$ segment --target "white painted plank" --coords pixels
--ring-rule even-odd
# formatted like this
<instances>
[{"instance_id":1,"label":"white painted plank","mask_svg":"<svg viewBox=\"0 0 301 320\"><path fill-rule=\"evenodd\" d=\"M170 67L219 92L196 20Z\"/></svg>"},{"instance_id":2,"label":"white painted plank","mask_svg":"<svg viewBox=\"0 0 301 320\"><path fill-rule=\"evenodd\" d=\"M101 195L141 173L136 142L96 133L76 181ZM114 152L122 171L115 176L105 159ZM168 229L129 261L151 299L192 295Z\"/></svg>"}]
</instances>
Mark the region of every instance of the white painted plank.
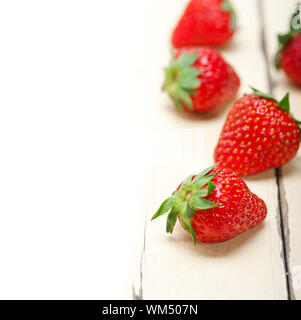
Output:
<instances>
[{"instance_id":1,"label":"white painted plank","mask_svg":"<svg viewBox=\"0 0 301 320\"><path fill-rule=\"evenodd\" d=\"M230 104L214 113L196 116L177 113L166 94L157 91L163 80L162 68L169 62L169 35L186 1L167 0L163 2L153 0L148 15L159 15L152 29L152 37L153 52L153 66L157 68L151 74L153 85L153 95L148 96L147 104L150 108L144 130L151 132L154 138L152 150L148 155L145 166L153 169L149 175L145 177L145 184L149 185L152 180L144 206L147 210L147 221L146 244L143 265L143 298L151 299L285 299L287 295L285 285L283 265L280 255L282 246L277 227L277 190L273 170L246 179L250 189L264 199L267 204L269 212L264 224L230 241L219 244L198 244L195 248L188 235L177 225L173 236L165 235L165 218L150 223L149 219L160 204L189 173L197 171L213 163L213 151ZM242 80L241 94L248 90L248 84L267 89L264 61L261 52L257 5L256 1L238 1L233 1L240 20L240 28L232 44L223 50L223 54L234 66Z\"/></svg>"},{"instance_id":2,"label":"white painted plank","mask_svg":"<svg viewBox=\"0 0 301 320\"><path fill-rule=\"evenodd\" d=\"M301 294L301 216L300 212L301 204L300 192L301 180L301 150L299 150L298 156L282 168L282 176L283 196L285 199L283 206L286 215L288 215L288 223L287 228L289 239L289 261L295 298L301 300ZM276 35L279 33L286 33L288 30L288 25L290 17L295 7L296 0L282 0L274 1L264 0L264 6L266 25L266 32L272 77L275 87L274 91L277 98L283 97L286 92L290 92L291 106L291 111L297 119L301 119L301 88L292 84L283 72L278 72L273 65L273 56L277 49L277 40Z\"/></svg>"}]
</instances>

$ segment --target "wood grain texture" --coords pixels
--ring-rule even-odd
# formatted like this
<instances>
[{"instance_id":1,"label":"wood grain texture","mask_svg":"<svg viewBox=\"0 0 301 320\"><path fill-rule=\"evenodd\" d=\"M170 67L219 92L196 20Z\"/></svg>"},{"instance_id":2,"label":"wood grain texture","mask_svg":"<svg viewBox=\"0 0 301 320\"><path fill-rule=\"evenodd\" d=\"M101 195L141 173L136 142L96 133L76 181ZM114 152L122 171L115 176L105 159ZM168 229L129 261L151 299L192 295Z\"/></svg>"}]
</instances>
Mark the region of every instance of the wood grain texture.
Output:
<instances>
[{"instance_id":1,"label":"wood grain texture","mask_svg":"<svg viewBox=\"0 0 301 320\"><path fill-rule=\"evenodd\" d=\"M166 95L154 90L147 103L153 107L148 110L144 130L152 136L145 166L149 173L143 175L147 191L144 206L146 214L146 228L143 254L139 259L140 272L135 283L135 293L140 293L137 298L152 299L287 299L287 294L284 267L281 256L282 242L278 226L278 192L274 169L259 175L247 178L246 182L252 191L264 199L268 208L268 216L264 224L228 242L217 244L198 244L195 248L184 230L178 224L172 236L165 234L165 217L151 223L150 218L160 204L177 186L186 176L193 172L197 172L213 163L213 151L226 116L232 102L212 113L195 116L178 113ZM266 67L261 45L261 31L259 19L258 4L257 0L247 1L237 0L233 2L239 17L239 29L232 43L222 50L223 55L234 67L240 75L242 83L239 95L249 91L248 84L267 90ZM186 2L182 0L166 0L162 7L160 1L160 18L165 24L154 25L153 31L153 46L161 45L160 50L154 56L157 65L164 67L168 62L170 32ZM157 83L163 81L162 67L152 72L152 79ZM149 15L154 15L159 5L159 1L153 1L149 11Z\"/></svg>"},{"instance_id":2,"label":"wood grain texture","mask_svg":"<svg viewBox=\"0 0 301 320\"><path fill-rule=\"evenodd\" d=\"M300 188L301 174L301 151L299 150L297 157L281 169L280 184L282 207L284 218L284 229L286 237L287 255L292 299L301 299L301 240L300 236L301 222L300 208L301 206ZM266 40L270 65L272 83L274 95L279 98L283 97L286 92L290 92L291 107L291 111L297 119L301 119L301 89L293 84L288 80L283 72L278 72L273 65L273 56L277 49L277 41L276 34L281 33L286 33L289 25L289 19L295 7L296 1L292 0L284 1L274 1L264 0L264 10L266 34Z\"/></svg>"}]
</instances>

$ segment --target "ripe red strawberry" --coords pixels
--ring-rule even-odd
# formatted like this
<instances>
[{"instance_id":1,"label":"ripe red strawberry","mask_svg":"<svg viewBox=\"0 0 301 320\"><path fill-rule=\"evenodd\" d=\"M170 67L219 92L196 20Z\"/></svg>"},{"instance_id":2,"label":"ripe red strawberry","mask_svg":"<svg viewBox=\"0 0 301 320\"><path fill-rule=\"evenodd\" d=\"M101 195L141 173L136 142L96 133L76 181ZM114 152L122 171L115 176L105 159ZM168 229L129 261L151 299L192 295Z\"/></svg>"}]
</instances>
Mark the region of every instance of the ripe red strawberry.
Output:
<instances>
[{"instance_id":1,"label":"ripe red strawberry","mask_svg":"<svg viewBox=\"0 0 301 320\"><path fill-rule=\"evenodd\" d=\"M279 54L279 58L277 58L276 66L284 71L291 80L293 82L298 85L301 85L301 32L300 34L295 35L284 45Z\"/></svg>"},{"instance_id":2,"label":"ripe red strawberry","mask_svg":"<svg viewBox=\"0 0 301 320\"><path fill-rule=\"evenodd\" d=\"M301 22L297 25L297 19L301 16L300 7L301 9L301 4L299 4L295 13L292 17L290 24L290 31L286 34L282 35L278 35L279 49L276 55L275 60L275 64L277 69L281 68L294 83L301 86Z\"/></svg>"},{"instance_id":3,"label":"ripe red strawberry","mask_svg":"<svg viewBox=\"0 0 301 320\"><path fill-rule=\"evenodd\" d=\"M236 28L236 16L229 0L191 0L188 5L183 15L173 33L172 39L172 43L175 48L195 46L211 45L215 46L223 45L227 43L232 37Z\"/></svg>"},{"instance_id":4,"label":"ripe red strawberry","mask_svg":"<svg viewBox=\"0 0 301 320\"><path fill-rule=\"evenodd\" d=\"M234 97L239 88L240 82L239 78L231 66L227 64L220 54L216 50L209 48L198 48L200 49L178 50L166 70L166 76L163 89L167 91L178 109L193 112L200 112L210 110L215 108Z\"/></svg>"},{"instance_id":5,"label":"ripe red strawberry","mask_svg":"<svg viewBox=\"0 0 301 320\"><path fill-rule=\"evenodd\" d=\"M267 209L264 202L251 192L243 180L230 169L224 168L214 165L195 176L193 175L188 177L173 194L171 197L164 201L153 218L154 219L168 212L166 231L172 233L178 217L183 227L191 234L194 241L207 242L222 242L230 239L240 234L245 231L254 227L263 222L267 214Z\"/></svg>"},{"instance_id":6,"label":"ripe red strawberry","mask_svg":"<svg viewBox=\"0 0 301 320\"><path fill-rule=\"evenodd\" d=\"M215 152L215 161L219 163L222 167L227 167L233 169L238 175L248 175L258 173L271 168L279 167L285 164L295 157L300 145L300 130L298 126L300 122L294 119L290 113L289 98L289 93L279 102L270 96L252 88L255 94L248 94L236 101L229 113L219 139Z\"/></svg>"}]
</instances>

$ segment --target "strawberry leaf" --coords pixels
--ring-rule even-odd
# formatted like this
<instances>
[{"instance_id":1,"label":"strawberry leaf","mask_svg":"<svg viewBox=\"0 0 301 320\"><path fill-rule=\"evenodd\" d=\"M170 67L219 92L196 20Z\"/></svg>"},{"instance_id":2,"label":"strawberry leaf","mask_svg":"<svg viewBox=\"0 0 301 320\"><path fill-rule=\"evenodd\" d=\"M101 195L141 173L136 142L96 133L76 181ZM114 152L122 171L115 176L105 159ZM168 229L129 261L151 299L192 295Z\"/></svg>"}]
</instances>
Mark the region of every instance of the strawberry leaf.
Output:
<instances>
[{"instance_id":1,"label":"strawberry leaf","mask_svg":"<svg viewBox=\"0 0 301 320\"><path fill-rule=\"evenodd\" d=\"M217 174L211 174L213 175L208 175L203 177L197 178L193 181L194 186L199 189L206 185L207 184L215 177L216 177Z\"/></svg>"},{"instance_id":2,"label":"strawberry leaf","mask_svg":"<svg viewBox=\"0 0 301 320\"><path fill-rule=\"evenodd\" d=\"M191 222L188 216L187 215L186 210L182 210L180 214L180 217L181 221L186 229L191 235L193 239L194 245L196 245L196 237L194 229L192 227Z\"/></svg>"},{"instance_id":3,"label":"strawberry leaf","mask_svg":"<svg viewBox=\"0 0 301 320\"><path fill-rule=\"evenodd\" d=\"M284 97L278 104L279 107L283 110L288 113L290 112L289 94L288 92Z\"/></svg>"},{"instance_id":4,"label":"strawberry leaf","mask_svg":"<svg viewBox=\"0 0 301 320\"><path fill-rule=\"evenodd\" d=\"M217 206L216 204L206 199L197 197L194 197L191 203L192 208L195 210L204 210L214 208Z\"/></svg>"},{"instance_id":5,"label":"strawberry leaf","mask_svg":"<svg viewBox=\"0 0 301 320\"><path fill-rule=\"evenodd\" d=\"M253 93L261 97L271 100L275 102L277 102L277 100L269 95L269 94L262 92L252 87L249 87L252 89Z\"/></svg>"},{"instance_id":6,"label":"strawberry leaf","mask_svg":"<svg viewBox=\"0 0 301 320\"><path fill-rule=\"evenodd\" d=\"M172 57L169 67L165 69L165 81L163 86L163 90L167 91L170 96L173 100L178 110L181 111L183 110L183 105L192 111L193 107L191 95L192 97L195 93L196 89L200 88L201 82L199 78L201 71L193 67L198 57L198 52L189 53L185 51L177 58Z\"/></svg>"},{"instance_id":7,"label":"strawberry leaf","mask_svg":"<svg viewBox=\"0 0 301 320\"><path fill-rule=\"evenodd\" d=\"M286 33L288 34L278 34L278 41L281 45L285 45L290 39L291 37L291 33Z\"/></svg>"},{"instance_id":8,"label":"strawberry leaf","mask_svg":"<svg viewBox=\"0 0 301 320\"><path fill-rule=\"evenodd\" d=\"M176 93L178 99L184 103L189 109L192 109L192 100L190 96L185 90L180 88L179 90L178 88L177 95Z\"/></svg>"},{"instance_id":9,"label":"strawberry leaf","mask_svg":"<svg viewBox=\"0 0 301 320\"><path fill-rule=\"evenodd\" d=\"M177 219L179 212L174 208L173 207L169 214L167 219L166 228L166 232L168 233L172 233L177 220Z\"/></svg>"},{"instance_id":10,"label":"strawberry leaf","mask_svg":"<svg viewBox=\"0 0 301 320\"><path fill-rule=\"evenodd\" d=\"M173 100L178 111L183 111L183 108L180 101L179 100L174 98Z\"/></svg>"},{"instance_id":11,"label":"strawberry leaf","mask_svg":"<svg viewBox=\"0 0 301 320\"><path fill-rule=\"evenodd\" d=\"M207 174L217 166L217 164L215 164L207 168L197 175L198 176L205 176Z\"/></svg>"},{"instance_id":12,"label":"strawberry leaf","mask_svg":"<svg viewBox=\"0 0 301 320\"><path fill-rule=\"evenodd\" d=\"M181 68L179 69L187 68L191 66L196 62L198 54L195 52L190 54L186 51L185 50L182 54L176 61L177 66Z\"/></svg>"},{"instance_id":13,"label":"strawberry leaf","mask_svg":"<svg viewBox=\"0 0 301 320\"><path fill-rule=\"evenodd\" d=\"M201 74L201 72L193 68L187 68L182 70L181 70L179 74L179 83L182 88L190 90L193 89L197 89L200 85L200 80L196 77Z\"/></svg>"},{"instance_id":14,"label":"strawberry leaf","mask_svg":"<svg viewBox=\"0 0 301 320\"><path fill-rule=\"evenodd\" d=\"M187 185L189 185L192 181L194 175L193 174L189 176L184 180L184 183L183 181L182 185L180 189L182 189Z\"/></svg>"},{"instance_id":15,"label":"strawberry leaf","mask_svg":"<svg viewBox=\"0 0 301 320\"><path fill-rule=\"evenodd\" d=\"M163 202L160 207L156 213L152 218L152 220L153 220L166 213L174 206L176 198L174 197L170 197Z\"/></svg>"},{"instance_id":16,"label":"strawberry leaf","mask_svg":"<svg viewBox=\"0 0 301 320\"><path fill-rule=\"evenodd\" d=\"M215 185L210 181L208 184L208 188L206 189L202 189L194 193L194 197L199 198L203 198L207 196L212 193L212 192L215 188Z\"/></svg>"},{"instance_id":17,"label":"strawberry leaf","mask_svg":"<svg viewBox=\"0 0 301 320\"><path fill-rule=\"evenodd\" d=\"M193 209L188 203L187 207L186 212L187 217L190 219L193 217L197 210Z\"/></svg>"},{"instance_id":18,"label":"strawberry leaf","mask_svg":"<svg viewBox=\"0 0 301 320\"><path fill-rule=\"evenodd\" d=\"M281 50L278 50L275 55L274 60L274 64L277 70L279 70L280 66L281 52Z\"/></svg>"},{"instance_id":19,"label":"strawberry leaf","mask_svg":"<svg viewBox=\"0 0 301 320\"><path fill-rule=\"evenodd\" d=\"M209 181L208 186L208 194L211 194L212 192L215 188L215 185L211 182L213 181Z\"/></svg>"},{"instance_id":20,"label":"strawberry leaf","mask_svg":"<svg viewBox=\"0 0 301 320\"><path fill-rule=\"evenodd\" d=\"M195 192L194 196L203 198L204 197L208 196L210 193L208 189L208 188L206 189L202 189L196 192Z\"/></svg>"}]
</instances>

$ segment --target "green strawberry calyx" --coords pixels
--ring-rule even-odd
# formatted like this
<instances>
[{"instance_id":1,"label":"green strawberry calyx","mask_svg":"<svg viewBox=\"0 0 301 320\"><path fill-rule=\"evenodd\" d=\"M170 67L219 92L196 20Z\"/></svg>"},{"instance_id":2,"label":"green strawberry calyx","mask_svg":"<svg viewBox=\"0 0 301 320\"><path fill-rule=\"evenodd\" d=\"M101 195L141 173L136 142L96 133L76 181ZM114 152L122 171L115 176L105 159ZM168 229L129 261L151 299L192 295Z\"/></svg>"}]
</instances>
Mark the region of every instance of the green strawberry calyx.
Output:
<instances>
[{"instance_id":1,"label":"green strawberry calyx","mask_svg":"<svg viewBox=\"0 0 301 320\"><path fill-rule=\"evenodd\" d=\"M172 57L169 66L165 70L165 81L163 85L163 90L167 91L170 96L173 100L178 110L181 111L183 110L182 104L184 104L188 109L193 110L193 108L191 96L195 94L194 90L200 87L201 83L198 77L202 72L192 67L196 61L198 56L198 52L189 53L185 50L178 58Z\"/></svg>"},{"instance_id":2,"label":"green strawberry calyx","mask_svg":"<svg viewBox=\"0 0 301 320\"><path fill-rule=\"evenodd\" d=\"M200 210L205 210L214 208L218 205L206 199L205 198L216 188L212 181L212 179L216 177L218 173L212 174L207 174L218 165L216 164L206 169L197 175L191 175L185 179L179 189L173 192L172 197L170 197L164 201L152 219L153 220L169 212L167 219L166 230L167 233L172 233L178 216L179 216L182 223L186 229L191 235L195 245L196 243L196 237L195 232L191 224L191 220L195 213Z\"/></svg>"},{"instance_id":3,"label":"green strawberry calyx","mask_svg":"<svg viewBox=\"0 0 301 320\"><path fill-rule=\"evenodd\" d=\"M221 6L221 7L224 11L228 11L231 15L231 24L230 26L232 30L236 30L237 28L237 16L235 11L230 1L231 0L223 0Z\"/></svg>"},{"instance_id":4,"label":"green strawberry calyx","mask_svg":"<svg viewBox=\"0 0 301 320\"><path fill-rule=\"evenodd\" d=\"M293 118L299 129L301 134L301 121L298 120L294 118L295 117L291 114L290 109L289 93L286 93L284 97L279 101L278 101L273 97L266 93L261 92L261 91L256 89L252 87L249 87L252 89L253 93L259 96L273 101L277 104L280 109L287 113Z\"/></svg>"},{"instance_id":5,"label":"green strawberry calyx","mask_svg":"<svg viewBox=\"0 0 301 320\"><path fill-rule=\"evenodd\" d=\"M276 54L274 60L275 67L276 67L278 71L280 67L280 63L281 55L282 51L292 38L301 33L301 3L298 3L290 21L290 26L289 31L285 34L278 34L278 40L279 46Z\"/></svg>"}]
</instances>

